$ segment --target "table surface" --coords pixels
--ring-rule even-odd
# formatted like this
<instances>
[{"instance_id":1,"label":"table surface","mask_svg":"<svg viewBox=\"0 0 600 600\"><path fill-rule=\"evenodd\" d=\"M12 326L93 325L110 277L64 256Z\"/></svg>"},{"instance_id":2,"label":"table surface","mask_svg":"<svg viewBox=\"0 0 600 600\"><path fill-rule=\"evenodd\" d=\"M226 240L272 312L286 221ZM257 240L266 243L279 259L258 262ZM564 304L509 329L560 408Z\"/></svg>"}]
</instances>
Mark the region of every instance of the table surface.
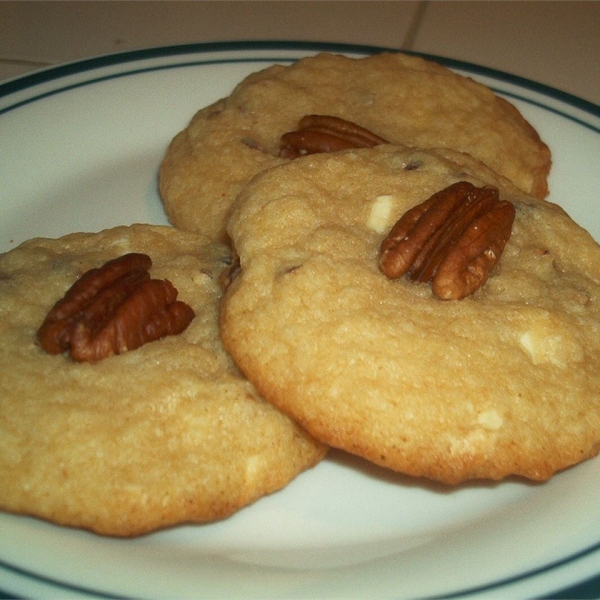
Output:
<instances>
[{"instance_id":1,"label":"table surface","mask_svg":"<svg viewBox=\"0 0 600 600\"><path fill-rule=\"evenodd\" d=\"M438 55L500 70L544 84L600 105L600 79L597 66L600 62L600 2L440 1L352 1L346 2L302 1L265 2L254 1L150 2L0 2L0 82L53 65L103 54L176 44L241 40L294 40L373 45ZM596 597L600 584L600 577L593 585L570 591L570 597Z\"/></svg>"},{"instance_id":2,"label":"table surface","mask_svg":"<svg viewBox=\"0 0 600 600\"><path fill-rule=\"evenodd\" d=\"M108 53L182 43L242 40L303 40L375 45L439 55L501 70L548 85L600 105L600 79L597 75L597 66L600 61L600 2L440 1L354 1L344 2L298 1L264 2L259 0L238 2L220 1L184 2L0 2L0 81L51 65Z\"/></svg>"}]
</instances>

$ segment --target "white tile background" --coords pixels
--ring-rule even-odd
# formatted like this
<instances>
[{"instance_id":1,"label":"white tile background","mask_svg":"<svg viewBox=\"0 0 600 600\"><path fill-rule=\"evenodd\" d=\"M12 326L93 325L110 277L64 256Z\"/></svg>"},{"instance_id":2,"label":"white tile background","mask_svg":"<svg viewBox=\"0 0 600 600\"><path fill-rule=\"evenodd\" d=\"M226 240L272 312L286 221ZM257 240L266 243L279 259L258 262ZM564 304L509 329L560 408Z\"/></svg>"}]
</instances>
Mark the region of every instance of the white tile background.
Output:
<instances>
[{"instance_id":1,"label":"white tile background","mask_svg":"<svg viewBox=\"0 0 600 600\"><path fill-rule=\"evenodd\" d=\"M413 50L454 58L513 73L561 89L600 105L600 1L388 1L370 0L342 1L253 1L214 1L111 2L89 1L0 2L0 81L49 65L109 53L171 44L239 40L306 40L363 44Z\"/></svg>"}]
</instances>

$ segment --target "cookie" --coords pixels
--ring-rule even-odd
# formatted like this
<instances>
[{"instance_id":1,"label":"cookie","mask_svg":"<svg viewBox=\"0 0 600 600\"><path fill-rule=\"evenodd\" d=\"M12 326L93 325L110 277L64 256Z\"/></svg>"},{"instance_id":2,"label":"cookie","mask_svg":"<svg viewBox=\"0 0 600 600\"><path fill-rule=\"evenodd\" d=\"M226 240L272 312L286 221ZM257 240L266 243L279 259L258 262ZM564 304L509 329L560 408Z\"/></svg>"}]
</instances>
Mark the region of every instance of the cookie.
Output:
<instances>
[{"instance_id":1,"label":"cookie","mask_svg":"<svg viewBox=\"0 0 600 600\"><path fill-rule=\"evenodd\" d=\"M302 59L290 66L276 65L251 75L241 82L229 96L199 111L186 129L179 133L170 144L160 170L160 193L170 221L178 227L204 233L215 239L225 239L225 222L237 195L252 176L261 171L289 160L280 156L280 137L297 128L300 119L306 115L332 115L359 125L389 142L418 147L446 147L471 154L527 192L543 198L548 193L547 178L551 163L550 152L537 133L513 105L486 87L430 61L399 53L383 53L358 59L324 53Z\"/></svg>"},{"instance_id":2,"label":"cookie","mask_svg":"<svg viewBox=\"0 0 600 600\"><path fill-rule=\"evenodd\" d=\"M92 233L77 233L58 239L34 239L0 256L0 448L0 509L113 536L132 536L184 522L203 522L223 518L261 497L280 488L323 457L325 448L259 396L253 386L242 376L220 343L217 315L221 292L217 277L230 260L230 251L199 236L166 227L136 225ZM171 281L179 293L178 299L191 307L196 315L184 331L93 363L74 361L68 353L50 354L40 347L35 335L49 310L81 274L130 251L145 253L152 258L151 277Z\"/></svg>"},{"instance_id":3,"label":"cookie","mask_svg":"<svg viewBox=\"0 0 600 600\"><path fill-rule=\"evenodd\" d=\"M499 480L512 475L543 481L556 472L596 454L600 446L600 247L558 205L526 195L473 158L450 150L428 151L389 146L308 156L258 175L242 192L227 229L240 259L240 272L227 289L221 313L222 340L242 370L270 402L291 416L323 442L399 472L451 484L473 479ZM428 280L414 282L408 274L392 280L379 267L381 245L401 216L433 195L463 181L481 190L495 185L501 201L514 206L512 233L486 282L463 299L444 300L437 296Z\"/></svg>"}]
</instances>

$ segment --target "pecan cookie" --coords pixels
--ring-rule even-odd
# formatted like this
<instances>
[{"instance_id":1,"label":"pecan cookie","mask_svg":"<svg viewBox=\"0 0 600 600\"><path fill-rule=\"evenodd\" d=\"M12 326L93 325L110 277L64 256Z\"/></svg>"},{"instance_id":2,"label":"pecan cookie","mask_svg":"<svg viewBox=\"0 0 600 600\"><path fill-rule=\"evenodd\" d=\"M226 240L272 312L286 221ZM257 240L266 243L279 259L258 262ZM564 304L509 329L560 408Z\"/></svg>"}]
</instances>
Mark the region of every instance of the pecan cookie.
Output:
<instances>
[{"instance_id":1,"label":"pecan cookie","mask_svg":"<svg viewBox=\"0 0 600 600\"><path fill-rule=\"evenodd\" d=\"M323 457L325 448L259 396L253 387L239 372L220 343L217 314L221 291L217 278L230 261L230 251L197 234L181 232L170 227L135 225L92 234L76 233L57 240L33 239L0 257L0 509L115 536L133 536L178 523L208 521L221 518L279 488ZM100 349L116 328L129 340L136 320L154 303L167 306L168 322L177 326L151 340L151 330L160 327L160 318L148 316L143 324L143 345L126 348L112 343L108 352L71 356L81 324L104 318L98 305L111 306L123 285L107 282L124 274L126 281L140 277L147 281L126 294L128 298L100 328L92 327L92 342L83 346ZM68 312L64 303L54 306L75 281L84 283L66 301L77 298L78 310ZM57 315L68 323L71 339L56 330ZM43 322L44 349L36 337ZM89 305L81 300L86 294L96 298ZM89 272L116 258L105 270ZM135 309L131 315L126 307L134 300ZM66 347L53 349L52 343L65 343ZM163 303L161 290L166 290L168 301Z\"/></svg>"},{"instance_id":2,"label":"pecan cookie","mask_svg":"<svg viewBox=\"0 0 600 600\"><path fill-rule=\"evenodd\" d=\"M176 136L169 147L160 170L160 191L170 221L178 227L202 232L213 238L224 239L226 218L238 193L253 175L262 170L288 161L297 154L309 151L342 148L354 144L391 142L416 147L447 147L473 155L529 193L543 198L548 193L547 178L551 162L549 150L532 127L512 104L497 96L488 88L432 62L399 53L384 53L358 59L325 53L302 59L290 66L276 65L251 75L239 84L230 96L200 110L186 129ZM350 131L327 122L315 132L314 123L304 123L302 119L313 115L351 122Z\"/></svg>"},{"instance_id":3,"label":"pecan cookie","mask_svg":"<svg viewBox=\"0 0 600 600\"><path fill-rule=\"evenodd\" d=\"M538 481L599 452L600 442L600 246L557 205L527 195L471 157L448 150L430 151L388 146L304 157L256 176L241 194L227 229L240 259L240 270L227 289L221 313L222 339L238 364L265 397L324 442L400 472L452 484L471 479L500 479L513 474Z\"/></svg>"}]
</instances>

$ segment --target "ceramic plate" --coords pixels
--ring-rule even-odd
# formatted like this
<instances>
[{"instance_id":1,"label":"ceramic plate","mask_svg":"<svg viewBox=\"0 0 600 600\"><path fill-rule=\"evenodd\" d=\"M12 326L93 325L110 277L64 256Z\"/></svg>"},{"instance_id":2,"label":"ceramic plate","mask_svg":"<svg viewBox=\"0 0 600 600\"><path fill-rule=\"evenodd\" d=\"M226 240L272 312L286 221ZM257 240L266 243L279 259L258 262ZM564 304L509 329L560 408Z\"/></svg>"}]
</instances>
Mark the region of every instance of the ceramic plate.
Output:
<instances>
[{"instance_id":1,"label":"ceramic plate","mask_svg":"<svg viewBox=\"0 0 600 600\"><path fill-rule=\"evenodd\" d=\"M600 459L594 459L562 473L541 486L513 480L495 484L472 484L450 489L393 474L334 451L330 457L280 491L218 524L179 527L131 540L109 539L23 517L0 514L0 588L4 593L32 597L344 598L519 597L555 596L566 587L573 596L600 592ZM197 109L228 94L245 75L276 62L286 63L324 49L359 56L379 49L353 46L289 43L227 43L163 48L101 57L45 70L0 84L0 251L6 251L32 236L58 236L74 231L90 231L133 222L167 223L157 192L157 170L170 139L185 126ZM441 63L487 84L516 104L553 150L554 164L550 180L551 200L560 204L600 241L599 181L600 147L600 107L525 80L480 67L438 58Z\"/></svg>"}]
</instances>

